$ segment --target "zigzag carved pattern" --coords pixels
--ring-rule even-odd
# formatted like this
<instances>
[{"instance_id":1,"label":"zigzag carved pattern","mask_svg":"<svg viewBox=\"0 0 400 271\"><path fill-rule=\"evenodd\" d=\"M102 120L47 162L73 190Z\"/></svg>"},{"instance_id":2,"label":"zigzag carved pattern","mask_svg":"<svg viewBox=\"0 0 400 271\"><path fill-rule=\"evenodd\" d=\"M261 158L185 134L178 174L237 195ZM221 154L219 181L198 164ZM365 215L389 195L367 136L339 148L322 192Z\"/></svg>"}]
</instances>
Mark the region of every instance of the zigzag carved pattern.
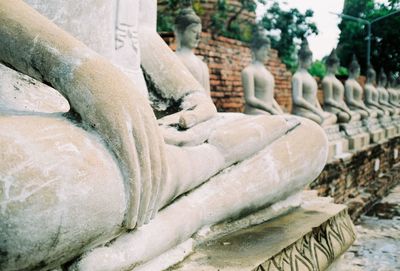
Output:
<instances>
[{"instance_id":1,"label":"zigzag carved pattern","mask_svg":"<svg viewBox=\"0 0 400 271\"><path fill-rule=\"evenodd\" d=\"M252 271L320 271L324 270L337 258L355 241L356 237L353 224L346 209L341 212L307 234L290 246L286 248L276 255L257 267Z\"/></svg>"}]
</instances>

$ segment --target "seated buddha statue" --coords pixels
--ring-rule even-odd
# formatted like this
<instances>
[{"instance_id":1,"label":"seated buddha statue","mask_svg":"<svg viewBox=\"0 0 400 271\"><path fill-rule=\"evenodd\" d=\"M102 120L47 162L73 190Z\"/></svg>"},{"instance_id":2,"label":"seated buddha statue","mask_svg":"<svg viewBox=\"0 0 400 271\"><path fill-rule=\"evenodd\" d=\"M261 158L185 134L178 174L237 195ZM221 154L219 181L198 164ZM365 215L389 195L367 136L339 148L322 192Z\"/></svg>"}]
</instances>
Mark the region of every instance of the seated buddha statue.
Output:
<instances>
[{"instance_id":1,"label":"seated buddha statue","mask_svg":"<svg viewBox=\"0 0 400 271\"><path fill-rule=\"evenodd\" d=\"M33 84L37 81L45 82L65 97L70 105L70 112L40 112L40 106L35 113L7 109L0 112L0 174L0 185L5 193L0 193L0 270L29 270L62 268L70 270L128 270L161 254L187 239L206 225L211 225L269 205L303 188L323 170L327 155L327 140L323 130L313 122L305 119L295 125L281 116L247 116L239 114L232 118L220 118L206 93L157 34L155 29L147 25L141 26L140 37L141 62L148 78L160 92L173 85L173 93L160 93L179 104L177 123L171 126L185 133L193 129L200 132L190 134L199 139L195 145L185 146L167 143L163 131L166 126L159 125L148 100L128 76L108 61L33 9L22 0L0 1L0 61L14 70L29 76ZM144 6L156 6L156 1L143 0ZM66 2L60 0L58 4L61 9ZM73 14L65 13L67 21ZM173 82L165 86L158 82ZM139 4L131 7L139 10Z\"/></svg>"},{"instance_id":2,"label":"seated buddha statue","mask_svg":"<svg viewBox=\"0 0 400 271\"><path fill-rule=\"evenodd\" d=\"M253 60L242 72L242 82L244 91L245 105L244 113L254 115L262 114L273 115L279 115L284 113L274 98L274 91L275 83L273 75L265 68L265 63L268 59L270 46L271 44L270 39L264 34L258 31L255 36L251 45Z\"/></svg>"},{"instance_id":3,"label":"seated buddha statue","mask_svg":"<svg viewBox=\"0 0 400 271\"><path fill-rule=\"evenodd\" d=\"M354 54L351 64L349 66L349 77L345 83L345 99L346 103L350 109L357 112L361 114L362 119L366 119L370 117L377 118L378 114L378 110L372 109L367 107L364 102L363 97L363 90L360 84L357 80L360 75L360 66Z\"/></svg>"},{"instance_id":4,"label":"seated buddha statue","mask_svg":"<svg viewBox=\"0 0 400 271\"><path fill-rule=\"evenodd\" d=\"M344 100L344 87L342 83L337 79L335 75L340 65L340 61L336 54L336 50L334 49L326 60L327 74L322 80L322 84L324 99L324 109L329 112L336 114L339 123L347 123L351 121L355 121L360 120L361 114L357 112L352 111L347 105Z\"/></svg>"},{"instance_id":5,"label":"seated buddha statue","mask_svg":"<svg viewBox=\"0 0 400 271\"><path fill-rule=\"evenodd\" d=\"M292 79L292 90L293 106L292 113L312 120L317 123L323 126L335 124L337 121L336 115L323 110L318 100L317 96L318 86L316 81L308 71L312 63L312 53L309 48L307 40L304 39L298 54L299 67Z\"/></svg>"},{"instance_id":6,"label":"seated buddha statue","mask_svg":"<svg viewBox=\"0 0 400 271\"><path fill-rule=\"evenodd\" d=\"M378 81L377 90L379 94L379 104L384 107L388 112L389 110L390 115L393 115L397 113L397 111L395 107L389 102L390 96L389 92L386 88L387 84L387 76L384 71L385 70L381 69L379 75Z\"/></svg>"},{"instance_id":7,"label":"seated buddha statue","mask_svg":"<svg viewBox=\"0 0 400 271\"><path fill-rule=\"evenodd\" d=\"M379 93L375 86L376 82L376 73L372 66L370 66L367 71L367 79L366 83L364 87L364 101L367 107L378 112L378 117L380 117L391 114L390 113L388 109L387 109L379 103Z\"/></svg>"},{"instance_id":8,"label":"seated buddha statue","mask_svg":"<svg viewBox=\"0 0 400 271\"><path fill-rule=\"evenodd\" d=\"M396 89L396 79L393 73L391 72L390 71L389 76L388 85L387 90L389 94L389 103L399 110L400 110L400 96L397 90Z\"/></svg>"},{"instance_id":9,"label":"seated buddha statue","mask_svg":"<svg viewBox=\"0 0 400 271\"><path fill-rule=\"evenodd\" d=\"M194 54L194 49L198 47L200 41L202 29L201 20L195 13L191 7L187 7L180 10L178 15L175 20L175 34L177 45L176 54L180 60L203 87L206 93L210 96L209 72L207 64L202 61L199 57Z\"/></svg>"}]
</instances>

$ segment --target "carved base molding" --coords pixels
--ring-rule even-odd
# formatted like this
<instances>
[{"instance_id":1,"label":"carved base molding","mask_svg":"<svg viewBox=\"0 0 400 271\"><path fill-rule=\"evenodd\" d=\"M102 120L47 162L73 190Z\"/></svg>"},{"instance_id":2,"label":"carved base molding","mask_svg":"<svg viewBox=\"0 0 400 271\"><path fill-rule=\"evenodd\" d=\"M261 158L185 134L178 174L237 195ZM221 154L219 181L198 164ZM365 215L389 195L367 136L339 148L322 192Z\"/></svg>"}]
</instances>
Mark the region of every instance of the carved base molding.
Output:
<instances>
[{"instance_id":1,"label":"carved base molding","mask_svg":"<svg viewBox=\"0 0 400 271\"><path fill-rule=\"evenodd\" d=\"M346 206L335 204L328 198L315 198L309 200L300 206L284 214L279 215L263 223L247 227L241 229L195 245L194 251L181 262L167 269L161 270L176 271L288 271L320 271L325 270L350 247L356 238L353 224L348 214Z\"/></svg>"},{"instance_id":2,"label":"carved base molding","mask_svg":"<svg viewBox=\"0 0 400 271\"><path fill-rule=\"evenodd\" d=\"M337 215L333 217L319 227L315 228L309 233L290 246L286 248L269 260L255 268L254 271L284 271L289 270L308 271L325 270L340 256L349 248L356 238L352 222L346 210L344 210Z\"/></svg>"}]
</instances>

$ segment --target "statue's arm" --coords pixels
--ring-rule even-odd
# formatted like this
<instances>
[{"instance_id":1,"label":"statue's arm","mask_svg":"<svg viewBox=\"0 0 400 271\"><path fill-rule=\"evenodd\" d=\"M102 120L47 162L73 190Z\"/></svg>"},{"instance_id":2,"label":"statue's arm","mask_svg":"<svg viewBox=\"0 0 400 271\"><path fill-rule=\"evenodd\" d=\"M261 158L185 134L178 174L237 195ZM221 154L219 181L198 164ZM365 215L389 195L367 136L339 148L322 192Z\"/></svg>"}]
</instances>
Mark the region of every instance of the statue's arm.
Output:
<instances>
[{"instance_id":1,"label":"statue's arm","mask_svg":"<svg viewBox=\"0 0 400 271\"><path fill-rule=\"evenodd\" d=\"M115 155L125 179L129 197L128 208L126 215L126 227L132 228L143 223L149 219L150 206L157 201L156 195L162 178L166 170L166 162L164 154L164 143L155 118L149 103L141 94L131 80L106 60L41 15L21 0L0 1L0 60L13 68L39 80L46 82L66 97L72 108L80 117L84 126L90 130L95 130L107 144L111 152Z\"/></svg>"},{"instance_id":2,"label":"statue's arm","mask_svg":"<svg viewBox=\"0 0 400 271\"><path fill-rule=\"evenodd\" d=\"M275 109L277 111L281 114L285 114L284 113L278 102L275 100L275 97L273 100L273 106Z\"/></svg>"},{"instance_id":3,"label":"statue's arm","mask_svg":"<svg viewBox=\"0 0 400 271\"><path fill-rule=\"evenodd\" d=\"M211 95L210 84L210 78L208 66L204 63L202 61L203 70L204 68L203 75L203 80L202 85L205 89L206 94L209 96Z\"/></svg>"},{"instance_id":4,"label":"statue's arm","mask_svg":"<svg viewBox=\"0 0 400 271\"><path fill-rule=\"evenodd\" d=\"M280 113L275 109L274 108L269 106L261 100L256 97L255 95L254 76L253 74L250 70L246 69L242 71L242 82L244 90L245 101L248 105L253 107L267 112L273 115L276 115Z\"/></svg>"},{"instance_id":5,"label":"statue's arm","mask_svg":"<svg viewBox=\"0 0 400 271\"><path fill-rule=\"evenodd\" d=\"M316 114L321 117L321 122L322 122L324 118L322 114L321 115L322 109L321 110L321 111L318 110L311 104L303 98L302 82L300 78L294 76L292 80L292 94L293 102L296 106L301 107ZM317 103L317 107L318 105L320 106L318 100Z\"/></svg>"},{"instance_id":6,"label":"statue's arm","mask_svg":"<svg viewBox=\"0 0 400 271\"><path fill-rule=\"evenodd\" d=\"M139 41L141 53L141 64L149 84L150 91L155 91L161 98L172 101L179 104L180 108L180 112L176 113L179 120L179 125L183 128L189 128L197 124L207 120L214 116L217 112L210 96L206 94L204 89L198 81L194 78L190 72L181 62L174 53L162 39L154 29L150 27L143 26L140 30L139 37Z\"/></svg>"}]
</instances>

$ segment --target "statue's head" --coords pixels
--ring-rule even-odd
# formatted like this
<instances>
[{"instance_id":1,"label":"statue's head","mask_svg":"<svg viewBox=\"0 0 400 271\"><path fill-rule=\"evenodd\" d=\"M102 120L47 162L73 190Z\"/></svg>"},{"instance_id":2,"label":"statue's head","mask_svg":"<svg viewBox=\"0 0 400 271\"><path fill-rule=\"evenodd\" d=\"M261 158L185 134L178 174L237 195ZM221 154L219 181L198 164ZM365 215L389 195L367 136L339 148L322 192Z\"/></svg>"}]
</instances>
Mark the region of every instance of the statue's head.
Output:
<instances>
[{"instance_id":1,"label":"statue's head","mask_svg":"<svg viewBox=\"0 0 400 271\"><path fill-rule=\"evenodd\" d=\"M200 41L200 37L202 26L200 17L196 15L194 11L191 7L182 8L175 20L175 32L177 39L179 48L186 48L193 49L197 47Z\"/></svg>"},{"instance_id":2,"label":"statue's head","mask_svg":"<svg viewBox=\"0 0 400 271\"><path fill-rule=\"evenodd\" d=\"M255 59L256 60L262 63L266 63L264 62L268 60L269 51L271 47L271 41L263 31L257 31L254 35L253 40L251 44L251 48Z\"/></svg>"},{"instance_id":3,"label":"statue's head","mask_svg":"<svg viewBox=\"0 0 400 271\"><path fill-rule=\"evenodd\" d=\"M357 59L356 55L353 55L353 57L349 67L349 72L352 77L356 78L360 76L360 66Z\"/></svg>"},{"instance_id":4,"label":"statue's head","mask_svg":"<svg viewBox=\"0 0 400 271\"><path fill-rule=\"evenodd\" d=\"M332 51L326 60L326 65L328 69L329 70L335 74L340 65L340 61L337 55L336 50L337 49L333 49Z\"/></svg>"},{"instance_id":5,"label":"statue's head","mask_svg":"<svg viewBox=\"0 0 400 271\"><path fill-rule=\"evenodd\" d=\"M313 58L313 55L309 47L309 45L307 39L303 39L301 46L301 47L298 53L299 65L301 67L307 69L311 66Z\"/></svg>"},{"instance_id":6,"label":"statue's head","mask_svg":"<svg viewBox=\"0 0 400 271\"><path fill-rule=\"evenodd\" d=\"M376 73L373 67L372 66L371 64L368 68L367 73L367 82L370 83L374 84L376 81Z\"/></svg>"},{"instance_id":7,"label":"statue's head","mask_svg":"<svg viewBox=\"0 0 400 271\"><path fill-rule=\"evenodd\" d=\"M385 73L383 68L381 68L379 75L378 81L378 85L384 87L387 85L387 75Z\"/></svg>"}]
</instances>

